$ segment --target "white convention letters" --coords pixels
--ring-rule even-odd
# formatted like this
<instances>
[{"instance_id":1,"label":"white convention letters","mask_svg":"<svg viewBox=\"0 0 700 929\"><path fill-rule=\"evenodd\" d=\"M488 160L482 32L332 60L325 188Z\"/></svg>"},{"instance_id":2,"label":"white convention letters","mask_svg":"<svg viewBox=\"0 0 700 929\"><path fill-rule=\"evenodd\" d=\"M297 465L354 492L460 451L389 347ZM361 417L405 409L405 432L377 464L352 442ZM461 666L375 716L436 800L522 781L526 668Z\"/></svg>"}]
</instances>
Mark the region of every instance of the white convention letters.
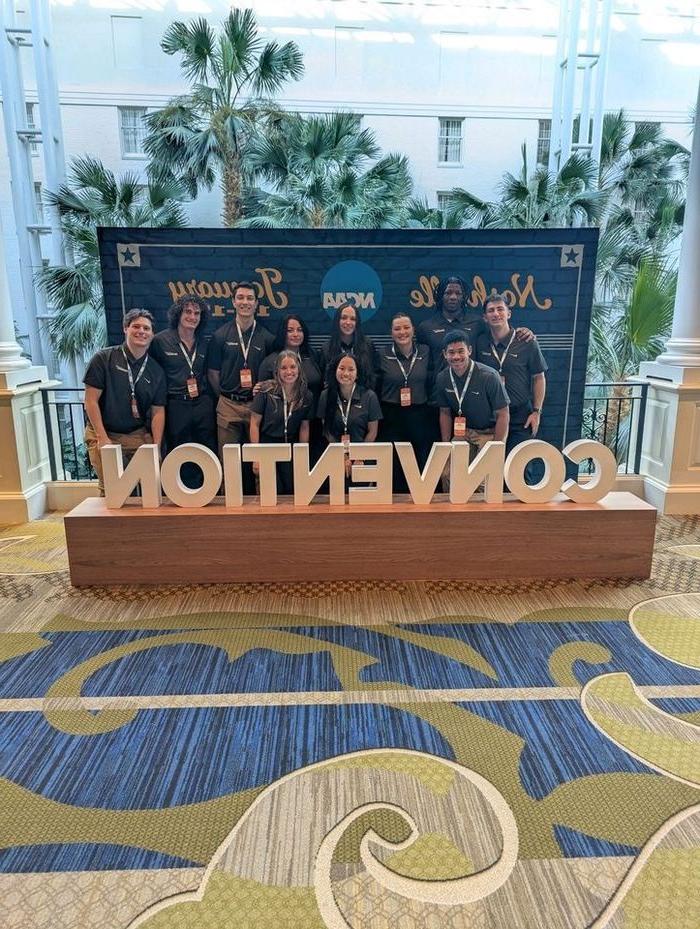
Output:
<instances>
[{"instance_id":1,"label":"white convention letters","mask_svg":"<svg viewBox=\"0 0 700 929\"><path fill-rule=\"evenodd\" d=\"M162 489L169 501L179 507L200 508L212 502L219 492L223 476L226 508L243 506L241 470L244 462L257 462L261 495L245 505L277 506L276 463L293 461L295 507L309 506L327 480L331 505L392 505L392 445L388 443L349 443L350 481L346 497L345 447L340 443L329 446L311 469L308 445L270 444L224 445L223 468L214 453L199 444L185 444L175 449L160 463L157 445L140 446L124 469L121 446L107 445L101 450L107 508L120 509L137 486L141 486L141 506L152 508L162 505ZM465 504L483 483L485 503L502 503L504 478L509 491L522 503L548 503L561 493L573 503L595 503L614 488L618 466L612 452L602 444L588 440L574 441L562 451L540 440L528 440L515 447L504 462L505 443L488 441L470 464L467 442L436 443L421 474L410 443L397 443L395 447L414 504L429 505L438 488L440 476L449 474L449 503ZM576 465L590 458L594 464L594 472L585 485L566 477L565 456ZM187 489L179 475L186 462L195 462L205 475L201 488ZM526 485L523 473L529 461L540 458L544 461L545 475L538 485Z\"/></svg>"}]
</instances>

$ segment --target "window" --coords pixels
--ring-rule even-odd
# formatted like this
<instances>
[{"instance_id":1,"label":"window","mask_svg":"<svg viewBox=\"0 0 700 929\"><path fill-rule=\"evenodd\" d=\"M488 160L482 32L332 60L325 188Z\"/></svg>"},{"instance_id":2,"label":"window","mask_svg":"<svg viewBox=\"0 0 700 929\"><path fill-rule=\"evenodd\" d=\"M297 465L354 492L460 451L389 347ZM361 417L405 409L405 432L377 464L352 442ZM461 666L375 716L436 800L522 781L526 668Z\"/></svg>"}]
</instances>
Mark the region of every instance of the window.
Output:
<instances>
[{"instance_id":1,"label":"window","mask_svg":"<svg viewBox=\"0 0 700 929\"><path fill-rule=\"evenodd\" d=\"M551 135L551 127L552 123L551 119L541 119L538 121L539 125L537 147L537 165L548 166L550 149Z\"/></svg>"},{"instance_id":2,"label":"window","mask_svg":"<svg viewBox=\"0 0 700 929\"><path fill-rule=\"evenodd\" d=\"M147 110L140 107L118 107L119 113L120 132L122 155L126 157L140 157L145 155L143 145L147 132L144 120Z\"/></svg>"},{"instance_id":3,"label":"window","mask_svg":"<svg viewBox=\"0 0 700 929\"><path fill-rule=\"evenodd\" d=\"M26 103L26 117L27 129L34 132L37 128L35 116L36 116L36 104L32 103ZM29 143L30 152L33 157L38 157L38 143L33 141Z\"/></svg>"},{"instance_id":4,"label":"window","mask_svg":"<svg viewBox=\"0 0 700 929\"><path fill-rule=\"evenodd\" d=\"M438 164L462 164L462 132L463 120L452 118L439 118Z\"/></svg>"},{"instance_id":5,"label":"window","mask_svg":"<svg viewBox=\"0 0 700 929\"><path fill-rule=\"evenodd\" d=\"M441 212L446 213L452 209L454 201L454 197L450 192L442 191L437 191L437 207Z\"/></svg>"},{"instance_id":6,"label":"window","mask_svg":"<svg viewBox=\"0 0 700 929\"><path fill-rule=\"evenodd\" d=\"M44 220L44 211L42 195L42 186L40 182L34 182L35 206L37 220L41 224Z\"/></svg>"}]
</instances>

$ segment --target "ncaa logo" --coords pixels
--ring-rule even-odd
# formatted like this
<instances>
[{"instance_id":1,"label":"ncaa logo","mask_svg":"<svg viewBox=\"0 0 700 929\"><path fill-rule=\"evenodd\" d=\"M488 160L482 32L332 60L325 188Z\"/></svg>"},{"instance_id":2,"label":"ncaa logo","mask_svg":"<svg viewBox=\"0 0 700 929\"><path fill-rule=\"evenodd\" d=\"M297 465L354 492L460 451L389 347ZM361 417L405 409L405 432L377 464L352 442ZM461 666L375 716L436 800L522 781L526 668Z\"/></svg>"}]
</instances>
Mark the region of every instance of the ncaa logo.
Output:
<instances>
[{"instance_id":1,"label":"ncaa logo","mask_svg":"<svg viewBox=\"0 0 700 929\"><path fill-rule=\"evenodd\" d=\"M380 307L383 296L383 288L378 274L372 267L362 261L348 260L334 265L323 278L320 291L323 308L331 318L336 308L346 302L352 303L358 308L362 322L372 318Z\"/></svg>"}]
</instances>

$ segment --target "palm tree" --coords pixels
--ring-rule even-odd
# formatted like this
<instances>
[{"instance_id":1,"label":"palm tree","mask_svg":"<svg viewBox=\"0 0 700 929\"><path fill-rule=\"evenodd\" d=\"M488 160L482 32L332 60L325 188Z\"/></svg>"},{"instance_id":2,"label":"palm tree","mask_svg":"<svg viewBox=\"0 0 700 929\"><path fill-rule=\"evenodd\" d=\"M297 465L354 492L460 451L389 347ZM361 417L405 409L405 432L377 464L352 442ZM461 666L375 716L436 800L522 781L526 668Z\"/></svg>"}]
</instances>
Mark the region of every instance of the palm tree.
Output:
<instances>
[{"instance_id":1,"label":"palm tree","mask_svg":"<svg viewBox=\"0 0 700 929\"><path fill-rule=\"evenodd\" d=\"M187 23L173 22L166 31L160 45L167 55L182 55L181 68L191 87L189 94L172 99L165 107L148 115L146 120L149 131L144 147L156 172L168 171L185 183L193 198L202 186L209 189L218 181L223 193L222 221L226 227L234 226L242 215L242 196L245 185L244 157L250 136L262 124L270 124L278 115L271 103L261 96L275 94L290 79L299 80L303 73L302 54L294 42L280 46L277 42L262 43L253 11L235 9L228 14L217 34L203 17Z\"/></svg>"},{"instance_id":2,"label":"palm tree","mask_svg":"<svg viewBox=\"0 0 700 929\"><path fill-rule=\"evenodd\" d=\"M486 201L460 187L450 190L451 216L463 227L494 228L522 228L571 226L575 223L597 224L602 217L607 201L607 192L593 189L597 171L594 163L577 154L571 156L556 175L549 174L545 168L537 168L533 174L528 174L527 151L524 143L521 149L522 164L518 176L506 172L497 188L500 195L498 201Z\"/></svg>"},{"instance_id":3,"label":"palm tree","mask_svg":"<svg viewBox=\"0 0 700 929\"><path fill-rule=\"evenodd\" d=\"M89 353L106 343L106 329L97 234L97 226L154 227L180 227L187 224L180 202L185 193L172 179L160 180L153 179L145 186L135 174L127 173L118 178L97 159L87 156L74 160L69 170L67 182L56 192L46 192L45 198L60 214L64 245L73 258L73 265L48 266L39 271L35 278L56 312L48 325L49 335L56 354L65 361Z\"/></svg>"},{"instance_id":4,"label":"palm tree","mask_svg":"<svg viewBox=\"0 0 700 929\"><path fill-rule=\"evenodd\" d=\"M246 205L246 219L239 225L276 228L283 227L306 228L338 227L373 228L405 225L408 217L407 204L412 185L407 158L393 153L378 159L380 152L372 130L360 130L357 117L352 113L334 112L329 114L308 117L296 114L285 115L278 123L275 131L266 135L258 134L249 147L245 161L249 169L268 189L258 188L250 192Z\"/></svg>"}]
</instances>

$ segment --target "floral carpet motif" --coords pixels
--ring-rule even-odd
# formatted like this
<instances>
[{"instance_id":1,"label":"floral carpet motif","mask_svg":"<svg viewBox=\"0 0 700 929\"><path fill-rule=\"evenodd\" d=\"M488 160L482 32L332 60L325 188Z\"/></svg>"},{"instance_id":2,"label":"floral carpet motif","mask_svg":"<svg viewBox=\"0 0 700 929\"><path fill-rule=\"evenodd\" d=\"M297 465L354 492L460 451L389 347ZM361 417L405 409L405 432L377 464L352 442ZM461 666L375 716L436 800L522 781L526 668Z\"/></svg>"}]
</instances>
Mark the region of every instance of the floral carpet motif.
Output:
<instances>
[{"instance_id":1,"label":"floral carpet motif","mask_svg":"<svg viewBox=\"0 0 700 929\"><path fill-rule=\"evenodd\" d=\"M700 524L697 519L660 519L650 580L513 583L507 576L507 557L487 583L252 584L74 590L67 577L62 521L53 519L0 531L0 925L18 929L220 929L532 929L698 929L700 925Z\"/></svg>"}]
</instances>

